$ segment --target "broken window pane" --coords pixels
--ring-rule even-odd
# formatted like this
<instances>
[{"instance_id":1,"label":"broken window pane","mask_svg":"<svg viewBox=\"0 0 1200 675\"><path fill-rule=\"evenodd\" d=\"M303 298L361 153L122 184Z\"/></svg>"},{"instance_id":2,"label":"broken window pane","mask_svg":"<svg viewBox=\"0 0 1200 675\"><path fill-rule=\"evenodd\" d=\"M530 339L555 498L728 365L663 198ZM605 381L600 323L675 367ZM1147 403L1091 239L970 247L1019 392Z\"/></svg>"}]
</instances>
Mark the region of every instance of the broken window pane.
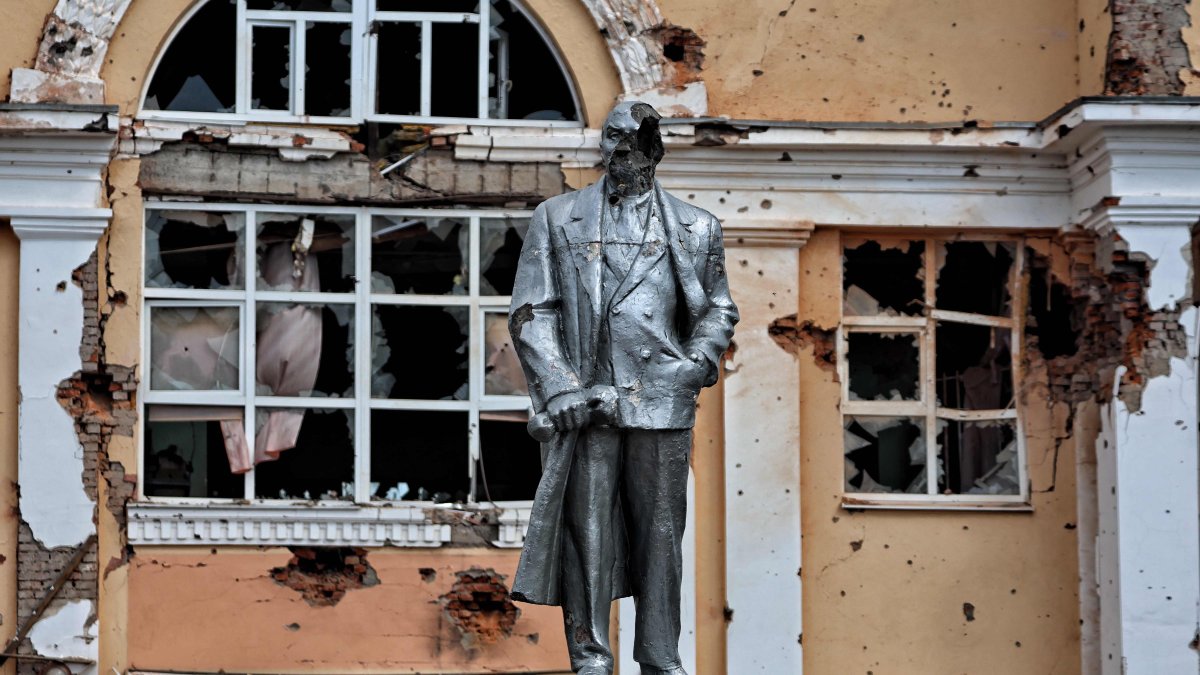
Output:
<instances>
[{"instance_id":1,"label":"broken window pane","mask_svg":"<svg viewBox=\"0 0 1200 675\"><path fill-rule=\"evenodd\" d=\"M376 0L378 11L427 12L446 12L477 13L479 8L480 0Z\"/></svg>"},{"instance_id":2,"label":"broken window pane","mask_svg":"<svg viewBox=\"0 0 1200 675\"><path fill-rule=\"evenodd\" d=\"M151 210L146 214L145 241L145 278L147 287L164 288L237 289L243 288L243 243L245 228L245 214L207 211Z\"/></svg>"},{"instance_id":3,"label":"broken window pane","mask_svg":"<svg viewBox=\"0 0 1200 675\"><path fill-rule=\"evenodd\" d=\"M485 412L480 412L481 469L478 473L477 501L500 501L533 500L541 476L541 456L540 445L529 436L526 430L527 416L525 412Z\"/></svg>"},{"instance_id":4,"label":"broken window pane","mask_svg":"<svg viewBox=\"0 0 1200 675\"><path fill-rule=\"evenodd\" d=\"M209 0L191 18L173 39L158 64L148 87L143 109L224 113L233 112L235 103L236 50L231 47L236 43L236 0ZM214 48L214 45L227 45L227 48Z\"/></svg>"},{"instance_id":5,"label":"broken window pane","mask_svg":"<svg viewBox=\"0 0 1200 675\"><path fill-rule=\"evenodd\" d=\"M374 309L375 316L372 363L372 396L378 398L452 400L468 400L468 357L469 309L464 306L437 307L376 305Z\"/></svg>"},{"instance_id":6,"label":"broken window pane","mask_svg":"<svg viewBox=\"0 0 1200 675\"><path fill-rule=\"evenodd\" d=\"M254 10L296 11L329 12L350 12L352 8L352 0L247 0L247 9Z\"/></svg>"},{"instance_id":7,"label":"broken window pane","mask_svg":"<svg viewBox=\"0 0 1200 675\"><path fill-rule=\"evenodd\" d=\"M506 111L497 103L493 105L495 116L512 119L579 120L570 86L551 47L521 10L509 2L494 2L492 15L491 68L490 96L495 99L499 96L506 98Z\"/></svg>"},{"instance_id":8,"label":"broken window pane","mask_svg":"<svg viewBox=\"0 0 1200 675\"><path fill-rule=\"evenodd\" d=\"M938 322L936 330L936 368L938 405L942 407L969 410L991 410L1010 408L1014 403L1010 329L949 322Z\"/></svg>"},{"instance_id":9,"label":"broken window pane","mask_svg":"<svg viewBox=\"0 0 1200 675\"><path fill-rule=\"evenodd\" d=\"M1015 246L1013 242L958 241L942 243L937 246L937 261L938 269L936 295L936 308L940 309L995 316L1011 316L1010 276L1015 257Z\"/></svg>"},{"instance_id":10,"label":"broken window pane","mask_svg":"<svg viewBox=\"0 0 1200 675\"><path fill-rule=\"evenodd\" d=\"M256 110L290 111L291 107L291 28L287 26L275 26L251 25L252 50L251 107Z\"/></svg>"},{"instance_id":11,"label":"broken window pane","mask_svg":"<svg viewBox=\"0 0 1200 675\"><path fill-rule=\"evenodd\" d=\"M418 218L403 216L374 216L372 224L372 291L379 293L449 295L465 295L468 291L469 227L466 219L436 217Z\"/></svg>"},{"instance_id":12,"label":"broken window pane","mask_svg":"<svg viewBox=\"0 0 1200 675\"><path fill-rule=\"evenodd\" d=\"M376 69L376 112L380 114L403 115L421 115L421 25L417 23L376 22L375 31L378 37L378 55Z\"/></svg>"},{"instance_id":13,"label":"broken window pane","mask_svg":"<svg viewBox=\"0 0 1200 675\"><path fill-rule=\"evenodd\" d=\"M196 307L171 307L153 306L149 308L150 316L151 388L155 390L240 390L240 353L239 310L235 307L200 306Z\"/></svg>"},{"instance_id":14,"label":"broken window pane","mask_svg":"<svg viewBox=\"0 0 1200 675\"><path fill-rule=\"evenodd\" d=\"M468 433L468 412L373 410L371 425L371 485L373 494L377 499L443 502L467 502L470 488Z\"/></svg>"},{"instance_id":15,"label":"broken window pane","mask_svg":"<svg viewBox=\"0 0 1200 675\"><path fill-rule=\"evenodd\" d=\"M306 22L306 34L305 115L343 117L350 115L351 99L351 51L352 29L348 23Z\"/></svg>"},{"instance_id":16,"label":"broken window pane","mask_svg":"<svg viewBox=\"0 0 1200 675\"><path fill-rule=\"evenodd\" d=\"M303 215L285 214L259 214L258 220L257 265L259 290L350 293L355 290L354 267L354 216L338 214Z\"/></svg>"},{"instance_id":17,"label":"broken window pane","mask_svg":"<svg viewBox=\"0 0 1200 675\"><path fill-rule=\"evenodd\" d=\"M259 303L257 309L256 394L266 396L320 396L353 397L353 305L313 305L282 303Z\"/></svg>"},{"instance_id":18,"label":"broken window pane","mask_svg":"<svg viewBox=\"0 0 1200 675\"><path fill-rule=\"evenodd\" d=\"M920 400L920 336L916 333L877 333L851 332L847 334L849 377L849 400Z\"/></svg>"},{"instance_id":19,"label":"broken window pane","mask_svg":"<svg viewBox=\"0 0 1200 675\"><path fill-rule=\"evenodd\" d=\"M431 112L432 116L476 118L480 116L478 84L479 70L479 28L477 24L461 23L434 23L432 30L432 67Z\"/></svg>"},{"instance_id":20,"label":"broken window pane","mask_svg":"<svg viewBox=\"0 0 1200 675\"><path fill-rule=\"evenodd\" d=\"M996 420L976 422L965 422L949 420L938 420L938 447L945 466L945 474L939 478L939 491L945 494L973 494L1016 495L1020 493L1016 428L1014 420Z\"/></svg>"},{"instance_id":21,"label":"broken window pane","mask_svg":"<svg viewBox=\"0 0 1200 675\"><path fill-rule=\"evenodd\" d=\"M901 493L922 494L926 492L926 448L923 428L924 420L920 418L899 417L847 416L844 423L845 491L853 493Z\"/></svg>"},{"instance_id":22,"label":"broken window pane","mask_svg":"<svg viewBox=\"0 0 1200 675\"><path fill-rule=\"evenodd\" d=\"M844 314L852 316L883 315L921 315L924 305L924 268L923 255L925 246L923 241L906 241L886 242L868 241L849 245L844 249Z\"/></svg>"},{"instance_id":23,"label":"broken window pane","mask_svg":"<svg viewBox=\"0 0 1200 675\"><path fill-rule=\"evenodd\" d=\"M260 499L352 500L354 496L354 434L353 411L340 409L261 408L256 409L256 441L255 494Z\"/></svg>"},{"instance_id":24,"label":"broken window pane","mask_svg":"<svg viewBox=\"0 0 1200 675\"><path fill-rule=\"evenodd\" d=\"M508 317L507 313L487 312L484 316L485 346L484 352L485 363L484 367L485 377L484 394L489 395L513 395L528 396L529 392L524 373L511 339L508 328Z\"/></svg>"},{"instance_id":25,"label":"broken window pane","mask_svg":"<svg viewBox=\"0 0 1200 675\"><path fill-rule=\"evenodd\" d=\"M480 220L480 294L507 296L512 294L518 260L529 225L529 218L485 218Z\"/></svg>"},{"instance_id":26,"label":"broken window pane","mask_svg":"<svg viewBox=\"0 0 1200 675\"><path fill-rule=\"evenodd\" d=\"M195 497L239 499L244 497L244 478L230 471L229 450L240 452L237 446L239 439L244 444L243 409L202 406L156 406L147 406L144 427L144 495L154 497ZM230 433L235 426L238 433Z\"/></svg>"}]
</instances>

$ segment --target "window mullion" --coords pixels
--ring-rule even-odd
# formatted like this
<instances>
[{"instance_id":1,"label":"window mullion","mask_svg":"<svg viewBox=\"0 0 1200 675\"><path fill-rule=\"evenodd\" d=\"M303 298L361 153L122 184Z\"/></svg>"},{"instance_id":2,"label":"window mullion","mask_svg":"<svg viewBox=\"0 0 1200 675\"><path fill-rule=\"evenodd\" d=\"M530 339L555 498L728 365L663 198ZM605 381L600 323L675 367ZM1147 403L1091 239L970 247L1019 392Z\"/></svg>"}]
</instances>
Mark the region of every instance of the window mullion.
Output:
<instances>
[{"instance_id":1,"label":"window mullion","mask_svg":"<svg viewBox=\"0 0 1200 675\"><path fill-rule=\"evenodd\" d=\"M421 21L421 99L420 108L422 116L431 116L432 62L432 30L433 24L430 20Z\"/></svg>"},{"instance_id":2,"label":"window mullion","mask_svg":"<svg viewBox=\"0 0 1200 675\"><path fill-rule=\"evenodd\" d=\"M371 387L372 316L370 303L371 235L371 215L364 209L360 209L356 217L356 298L353 329L355 338L354 346L355 435L354 447L355 465L355 502L364 503L371 501L370 481L371 415L370 405Z\"/></svg>"},{"instance_id":3,"label":"window mullion","mask_svg":"<svg viewBox=\"0 0 1200 675\"><path fill-rule=\"evenodd\" d=\"M294 115L303 116L305 112L306 64L306 52L307 22L303 20L295 20L292 25L291 74L292 105L291 110Z\"/></svg>"},{"instance_id":4,"label":"window mullion","mask_svg":"<svg viewBox=\"0 0 1200 675\"><path fill-rule=\"evenodd\" d=\"M1024 277L1025 263L1025 240L1019 237L1015 243L1015 255L1010 275L1011 285L1010 302L1013 325L1010 340L1014 404L1019 410L1020 402L1020 393L1016 387L1024 380L1021 372L1025 309ZM1022 415L1018 412L1015 423L1019 484L1019 493L1024 501L1029 501L1030 491L1024 430Z\"/></svg>"},{"instance_id":5,"label":"window mullion","mask_svg":"<svg viewBox=\"0 0 1200 675\"><path fill-rule=\"evenodd\" d=\"M938 459L940 452L937 442L937 424L936 409L937 405L936 356L936 322L933 318L933 310L936 300L936 276L937 258L935 248L937 241L926 238L924 254L925 300L926 325L924 331L923 350L922 357L923 395L922 399L925 405L925 437L927 484L927 494L936 496L938 489Z\"/></svg>"},{"instance_id":6,"label":"window mullion","mask_svg":"<svg viewBox=\"0 0 1200 675\"><path fill-rule=\"evenodd\" d=\"M491 3L485 2L480 4L479 27L478 72L477 84L478 100L477 116L482 119L489 118L488 101L488 76L489 72Z\"/></svg>"},{"instance_id":7,"label":"window mullion","mask_svg":"<svg viewBox=\"0 0 1200 675\"><path fill-rule=\"evenodd\" d=\"M351 117L357 120L363 120L371 109L366 106L366 93L374 91L374 79L367 67L371 61L365 52L369 52L375 42L373 35L368 35L367 8L374 4L359 2L352 5L351 34Z\"/></svg>"},{"instance_id":8,"label":"window mullion","mask_svg":"<svg viewBox=\"0 0 1200 675\"><path fill-rule=\"evenodd\" d=\"M237 0L236 37L235 41L236 51L235 55L237 72L241 75L235 78L235 113L241 115L246 115L249 111L249 83L252 76L251 69L251 60L252 38L246 18L246 0Z\"/></svg>"},{"instance_id":9,"label":"window mullion","mask_svg":"<svg viewBox=\"0 0 1200 675\"><path fill-rule=\"evenodd\" d=\"M244 260L244 283L246 298L242 303L244 308L243 324L244 330L243 343L245 347L243 382L245 397L244 429L247 446L251 456L251 468L245 475L245 498L251 500L256 497L255 480L255 465L253 461L256 451L256 379L257 305L256 301L257 283L257 212L253 209L248 209L245 213L245 234L243 238L246 248Z\"/></svg>"},{"instance_id":10,"label":"window mullion","mask_svg":"<svg viewBox=\"0 0 1200 675\"><path fill-rule=\"evenodd\" d=\"M470 503L478 503L478 465L481 460L480 440L479 405L483 390L483 351L482 347L483 323L479 300L480 268L480 216L471 216L469 220L468 264L468 278L470 302L468 352L469 380L468 384L470 405L468 437L469 463L468 469L470 490L468 499Z\"/></svg>"}]
</instances>

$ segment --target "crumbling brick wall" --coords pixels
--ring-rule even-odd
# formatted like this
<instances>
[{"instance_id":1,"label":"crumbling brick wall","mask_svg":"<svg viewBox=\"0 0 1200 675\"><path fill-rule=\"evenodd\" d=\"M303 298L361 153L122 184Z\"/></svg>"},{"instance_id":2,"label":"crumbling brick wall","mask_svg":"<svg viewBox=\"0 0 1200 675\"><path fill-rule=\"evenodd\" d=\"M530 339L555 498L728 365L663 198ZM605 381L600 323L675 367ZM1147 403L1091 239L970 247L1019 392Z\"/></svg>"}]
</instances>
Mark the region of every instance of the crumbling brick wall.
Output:
<instances>
[{"instance_id":1,"label":"crumbling brick wall","mask_svg":"<svg viewBox=\"0 0 1200 675\"><path fill-rule=\"evenodd\" d=\"M1185 90L1180 74L1190 67L1188 49L1182 35L1182 29L1190 25L1187 7L1189 0L1110 0L1109 9L1114 25L1109 39L1105 78L1105 94L1110 95L1181 95Z\"/></svg>"}]
</instances>

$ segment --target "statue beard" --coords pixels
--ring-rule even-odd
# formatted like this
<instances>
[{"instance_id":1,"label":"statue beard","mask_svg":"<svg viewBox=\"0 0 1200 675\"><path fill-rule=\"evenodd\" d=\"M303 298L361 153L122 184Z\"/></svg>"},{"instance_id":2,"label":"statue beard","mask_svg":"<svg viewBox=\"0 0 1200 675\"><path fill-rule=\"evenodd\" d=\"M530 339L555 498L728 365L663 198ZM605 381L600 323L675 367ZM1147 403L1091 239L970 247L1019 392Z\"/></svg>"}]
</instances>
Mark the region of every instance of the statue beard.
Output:
<instances>
[{"instance_id":1,"label":"statue beard","mask_svg":"<svg viewBox=\"0 0 1200 675\"><path fill-rule=\"evenodd\" d=\"M622 196L634 196L646 193L654 186L655 162L646 154L640 150L613 153L607 168L607 173L610 183L610 188L613 192Z\"/></svg>"}]
</instances>

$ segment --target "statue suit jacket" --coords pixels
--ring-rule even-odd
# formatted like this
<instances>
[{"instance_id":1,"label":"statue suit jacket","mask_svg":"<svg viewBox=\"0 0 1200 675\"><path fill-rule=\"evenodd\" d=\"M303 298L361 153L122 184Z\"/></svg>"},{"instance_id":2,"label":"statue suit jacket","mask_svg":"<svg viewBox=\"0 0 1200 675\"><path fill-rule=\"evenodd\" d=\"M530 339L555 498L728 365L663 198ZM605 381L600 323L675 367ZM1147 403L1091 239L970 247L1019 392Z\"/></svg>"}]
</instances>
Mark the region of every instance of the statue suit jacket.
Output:
<instances>
[{"instance_id":1,"label":"statue suit jacket","mask_svg":"<svg viewBox=\"0 0 1200 675\"><path fill-rule=\"evenodd\" d=\"M544 411L547 402L562 392L588 388L592 383L602 311L610 323L615 381L618 391L618 426L645 429L684 429L693 427L696 391L717 381L717 367L739 317L728 288L720 223L712 214L680 201L655 184L654 207L660 215L661 232L650 231L634 263L606 306L601 306L602 257L600 231L606 191L603 178L585 189L551 198L535 209L520 257L510 313L510 332L527 377L535 411ZM559 604L563 498L578 432L570 432L543 446L543 475L537 492L512 595L519 600L540 604ZM679 305L677 316L663 318L654 303L655 286L674 283ZM685 387L680 378L691 352L701 353L709 365L701 381ZM618 562L614 574L614 598L630 595L623 573L624 550L618 545Z\"/></svg>"}]
</instances>

